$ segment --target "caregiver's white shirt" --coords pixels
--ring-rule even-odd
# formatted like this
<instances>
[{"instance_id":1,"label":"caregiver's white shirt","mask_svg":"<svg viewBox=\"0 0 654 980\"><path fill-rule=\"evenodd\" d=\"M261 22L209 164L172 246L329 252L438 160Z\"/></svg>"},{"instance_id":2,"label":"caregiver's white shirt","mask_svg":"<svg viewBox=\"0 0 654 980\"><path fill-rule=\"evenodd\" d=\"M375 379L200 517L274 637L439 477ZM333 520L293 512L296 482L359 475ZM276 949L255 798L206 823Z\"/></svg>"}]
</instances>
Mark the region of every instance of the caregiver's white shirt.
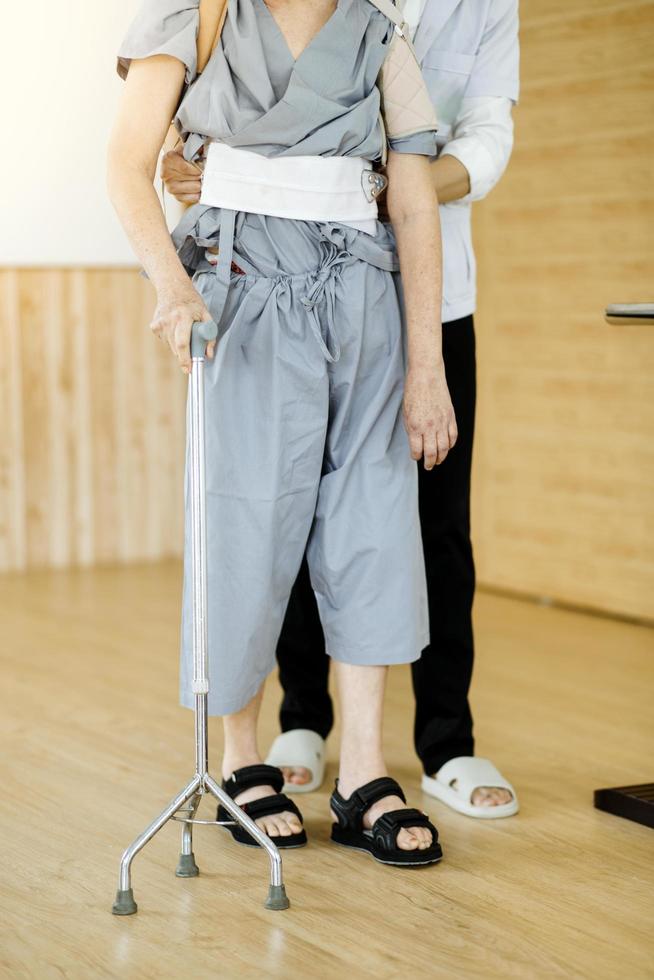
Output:
<instances>
[{"instance_id":1,"label":"caregiver's white shirt","mask_svg":"<svg viewBox=\"0 0 654 980\"><path fill-rule=\"evenodd\" d=\"M403 10L410 27L425 79L436 108L439 128L437 136L441 155L448 154L458 158L469 173L471 192L463 198L440 207L443 240L443 321L450 321L473 313L476 305L476 267L471 234L471 202L483 198L499 180L507 165L513 145L512 107L519 96L518 0L406 0Z\"/></svg>"}]
</instances>

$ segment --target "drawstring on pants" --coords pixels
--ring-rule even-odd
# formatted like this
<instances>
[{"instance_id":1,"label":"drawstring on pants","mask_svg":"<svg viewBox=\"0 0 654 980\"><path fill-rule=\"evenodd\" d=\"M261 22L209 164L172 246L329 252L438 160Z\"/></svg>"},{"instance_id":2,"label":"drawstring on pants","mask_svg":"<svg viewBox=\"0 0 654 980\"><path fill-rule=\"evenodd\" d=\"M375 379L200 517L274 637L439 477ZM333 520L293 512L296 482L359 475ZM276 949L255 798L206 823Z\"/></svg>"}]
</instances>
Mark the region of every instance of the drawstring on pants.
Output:
<instances>
[{"instance_id":1,"label":"drawstring on pants","mask_svg":"<svg viewBox=\"0 0 654 980\"><path fill-rule=\"evenodd\" d=\"M315 275L313 283L305 296L300 301L307 312L312 332L325 359L331 364L339 360L341 351L340 344L334 327L335 313L335 280L341 266L351 258L350 254L329 240L325 259ZM216 279L216 286L211 297L210 311L216 323L220 323L226 305L231 278L236 211L221 208L220 228L218 247L218 260L214 267ZM316 308L323 298L327 301L327 311L323 324Z\"/></svg>"},{"instance_id":2,"label":"drawstring on pants","mask_svg":"<svg viewBox=\"0 0 654 980\"><path fill-rule=\"evenodd\" d=\"M350 258L349 253L339 249L330 241L328 254L326 260L320 268L311 287L308 292L301 300L303 306L308 313L311 329L323 354L328 362L334 363L339 360L341 351L340 344L334 327L335 313L335 280L341 266ZM324 328L315 308L324 296L326 299L328 309ZM332 339L330 350L330 338Z\"/></svg>"}]
</instances>

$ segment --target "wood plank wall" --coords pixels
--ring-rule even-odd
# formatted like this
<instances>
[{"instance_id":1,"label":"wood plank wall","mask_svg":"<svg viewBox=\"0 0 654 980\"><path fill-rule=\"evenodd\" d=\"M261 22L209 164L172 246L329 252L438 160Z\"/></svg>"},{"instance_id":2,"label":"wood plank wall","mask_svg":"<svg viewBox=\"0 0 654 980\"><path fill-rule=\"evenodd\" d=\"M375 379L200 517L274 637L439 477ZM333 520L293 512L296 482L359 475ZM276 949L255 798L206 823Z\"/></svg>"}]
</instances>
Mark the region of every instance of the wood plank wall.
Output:
<instances>
[{"instance_id":1,"label":"wood plank wall","mask_svg":"<svg viewBox=\"0 0 654 980\"><path fill-rule=\"evenodd\" d=\"M654 157L654 3L610 0L521 0L522 98L516 113L516 148L507 176L486 201L476 206L475 228L481 299L477 320L480 385L474 490L474 535L480 583L631 615L653 616L654 577L652 489L654 482L654 327L607 327L601 315L606 302L653 299ZM181 553L182 455L185 385L165 350L146 330L154 303L151 287L133 269L0 270L0 422L0 570L152 559Z\"/></svg>"},{"instance_id":2,"label":"wood plank wall","mask_svg":"<svg viewBox=\"0 0 654 980\"><path fill-rule=\"evenodd\" d=\"M3 435L0 445L0 569L7 570L160 558L180 553L185 385L169 354L147 329L155 302L152 287L133 269L93 270L32 269L0 271L0 413Z\"/></svg>"},{"instance_id":3,"label":"wood plank wall","mask_svg":"<svg viewBox=\"0 0 654 980\"><path fill-rule=\"evenodd\" d=\"M654 301L654 3L603 0L521 0L522 94L516 113L515 153L503 181L475 211L475 237L479 271L478 350L480 385L474 492L474 532L479 579L483 583L625 614L654 617L654 326L607 326L602 313L608 302Z\"/></svg>"}]
</instances>

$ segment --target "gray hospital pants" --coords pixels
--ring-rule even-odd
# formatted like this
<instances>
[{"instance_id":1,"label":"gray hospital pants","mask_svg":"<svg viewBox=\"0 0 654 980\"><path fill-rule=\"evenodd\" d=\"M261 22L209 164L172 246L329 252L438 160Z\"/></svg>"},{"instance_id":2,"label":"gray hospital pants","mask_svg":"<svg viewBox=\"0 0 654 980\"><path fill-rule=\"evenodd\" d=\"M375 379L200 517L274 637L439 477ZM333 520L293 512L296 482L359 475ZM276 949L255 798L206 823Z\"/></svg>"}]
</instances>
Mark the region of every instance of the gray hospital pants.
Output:
<instances>
[{"instance_id":1,"label":"gray hospital pants","mask_svg":"<svg viewBox=\"0 0 654 980\"><path fill-rule=\"evenodd\" d=\"M342 225L237 214L229 289L223 291L204 250L217 242L221 221L234 214L196 204L173 232L178 252L210 310L221 320L216 358L205 362L209 675L209 714L222 715L241 710L255 694L275 664L275 650L289 596L306 549L329 656L348 664L381 665L413 662L429 642L426 586L418 512L417 469L411 458L401 412L405 356L399 301L391 270L397 264L390 234L381 223L376 238ZM186 508L179 703L193 708L190 507ZM188 500L188 446L185 495Z\"/></svg>"}]
</instances>

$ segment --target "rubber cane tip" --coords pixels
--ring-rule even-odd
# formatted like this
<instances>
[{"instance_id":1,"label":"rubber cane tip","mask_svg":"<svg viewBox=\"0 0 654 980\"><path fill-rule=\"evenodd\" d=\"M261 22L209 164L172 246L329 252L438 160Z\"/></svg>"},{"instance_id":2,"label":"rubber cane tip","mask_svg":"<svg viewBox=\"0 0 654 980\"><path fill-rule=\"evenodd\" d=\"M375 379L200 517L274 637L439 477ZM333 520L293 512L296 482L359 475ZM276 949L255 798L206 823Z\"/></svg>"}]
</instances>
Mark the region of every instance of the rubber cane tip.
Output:
<instances>
[{"instance_id":1,"label":"rubber cane tip","mask_svg":"<svg viewBox=\"0 0 654 980\"><path fill-rule=\"evenodd\" d=\"M285 910L289 908L290 902L286 894L285 885L271 885L268 894L267 898L264 904L265 908L271 910Z\"/></svg>"},{"instance_id":2,"label":"rubber cane tip","mask_svg":"<svg viewBox=\"0 0 654 980\"><path fill-rule=\"evenodd\" d=\"M200 872L198 867L195 861L193 853L189 854L181 854L179 860L175 873L177 877L182 877L186 878L198 876Z\"/></svg>"},{"instance_id":3,"label":"rubber cane tip","mask_svg":"<svg viewBox=\"0 0 654 980\"><path fill-rule=\"evenodd\" d=\"M112 913L116 915L128 915L136 913L138 908L133 896L133 891L131 888L126 890L117 890L116 899L112 907Z\"/></svg>"}]
</instances>

